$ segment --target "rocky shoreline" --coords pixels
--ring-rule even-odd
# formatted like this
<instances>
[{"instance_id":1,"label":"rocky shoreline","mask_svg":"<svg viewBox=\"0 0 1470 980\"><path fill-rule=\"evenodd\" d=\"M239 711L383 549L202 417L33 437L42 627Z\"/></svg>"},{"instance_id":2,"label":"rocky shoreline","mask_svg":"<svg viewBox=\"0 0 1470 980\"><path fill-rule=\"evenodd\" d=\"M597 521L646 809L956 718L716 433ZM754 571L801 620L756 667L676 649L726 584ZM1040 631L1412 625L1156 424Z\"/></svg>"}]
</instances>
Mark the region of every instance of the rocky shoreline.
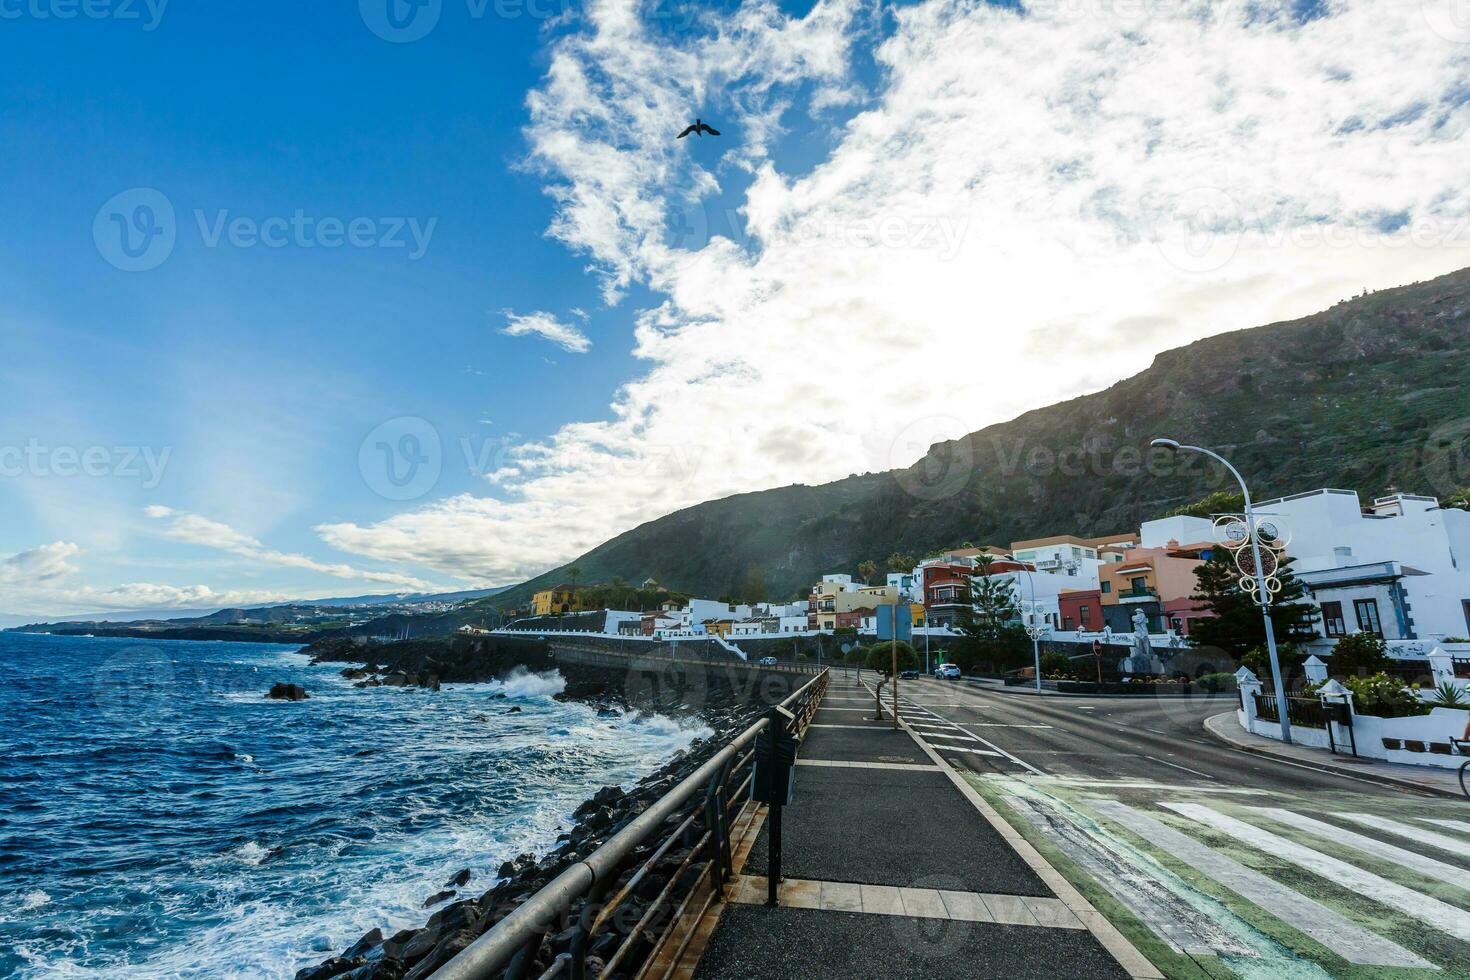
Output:
<instances>
[{"instance_id":1,"label":"rocky shoreline","mask_svg":"<svg viewBox=\"0 0 1470 980\"><path fill-rule=\"evenodd\" d=\"M626 791L617 786L605 786L572 813L572 826L558 838L558 845L542 856L523 854L499 866L495 885L477 895L464 893L473 873L466 867L426 901L425 908L444 902L422 927L387 936L375 928L338 955L296 974L297 980L415 980L429 975L571 865L584 858L687 776L758 718L765 705L717 678L702 677L694 690L684 690L678 683L630 684L625 670L558 664L539 640L457 639L413 641L367 647L344 640L326 640L304 650L318 662L361 663L359 683L406 684L408 679L432 690L442 683L500 680L518 668L534 671L560 669L569 683L558 699L583 701L609 709L634 708L697 716L715 730ZM665 873L651 875L624 915L618 914L592 945L591 956L608 955L623 940L688 852L675 848L660 864ZM543 945L533 977L569 944L573 917L554 928ZM625 961L631 975L653 949L653 937L646 937Z\"/></svg>"}]
</instances>

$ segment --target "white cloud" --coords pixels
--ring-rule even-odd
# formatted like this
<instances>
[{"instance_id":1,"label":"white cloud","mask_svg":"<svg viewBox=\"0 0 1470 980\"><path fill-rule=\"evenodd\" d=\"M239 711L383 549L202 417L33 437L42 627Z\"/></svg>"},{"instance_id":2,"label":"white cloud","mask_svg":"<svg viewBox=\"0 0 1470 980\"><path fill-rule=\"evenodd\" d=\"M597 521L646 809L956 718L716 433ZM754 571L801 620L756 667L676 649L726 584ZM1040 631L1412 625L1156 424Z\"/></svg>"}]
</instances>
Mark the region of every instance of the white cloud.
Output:
<instances>
[{"instance_id":1,"label":"white cloud","mask_svg":"<svg viewBox=\"0 0 1470 980\"><path fill-rule=\"evenodd\" d=\"M590 260L612 302L640 281L663 299L638 315L635 352L648 369L618 392L607 420L568 423L547 440L519 446L496 476L505 498L461 496L369 526L333 524L318 529L326 541L359 555L420 561L446 572L505 582L569 558L634 525L688 504L731 493L909 464L932 442L1109 384L1146 366L1154 352L1205 336L1309 313L1359 291L1423 279L1470 264L1470 193L1461 174L1470 124L1470 45L1434 33L1420 5L1392 0L1327 0L1325 16L1300 24L1294 0L1179 0L1170 4L1030 3L1027 15L984 3L938 0L892 9L893 28L870 53L880 68L877 91L866 97L849 63L852 48L870 43L867 7L831 0L794 19L764 1L704 17L702 35L663 37L630 0L604 0L591 6L586 31L555 42L545 82L530 96L529 147L557 206L550 233ZM814 127L808 113L856 101L863 109L839 128L830 153L815 168L783 173L778 149L784 126ZM716 150L671 137L695 113L722 129L723 161L706 169ZM716 193L748 178L739 207L745 234L722 238Z\"/></svg>"},{"instance_id":2,"label":"white cloud","mask_svg":"<svg viewBox=\"0 0 1470 980\"><path fill-rule=\"evenodd\" d=\"M194 514L156 505L144 508L147 517L167 522L162 533L171 539L227 552L246 559L284 567L301 569L343 579L354 579L417 591L433 591L433 584L413 576L394 572L366 570L342 563L323 563L304 555L269 549L259 541L222 523Z\"/></svg>"},{"instance_id":3,"label":"white cloud","mask_svg":"<svg viewBox=\"0 0 1470 980\"><path fill-rule=\"evenodd\" d=\"M0 585L4 586L4 605L0 614L47 616L67 616L121 610L152 609L166 610L253 604L282 601L293 597L275 591L255 590L218 591L202 585L176 586L152 583L126 583L106 589L73 582L80 569L72 562L83 550L72 542L58 541L0 558Z\"/></svg>"},{"instance_id":4,"label":"white cloud","mask_svg":"<svg viewBox=\"0 0 1470 980\"><path fill-rule=\"evenodd\" d=\"M558 320L549 313L538 311L523 315L506 310L507 325L500 333L511 336L539 336L570 352L583 353L592 348L591 340L577 327Z\"/></svg>"},{"instance_id":5,"label":"white cloud","mask_svg":"<svg viewBox=\"0 0 1470 980\"><path fill-rule=\"evenodd\" d=\"M76 569L70 562L81 550L76 544L58 541L0 559L0 584L11 586L47 585L74 573Z\"/></svg>"}]
</instances>

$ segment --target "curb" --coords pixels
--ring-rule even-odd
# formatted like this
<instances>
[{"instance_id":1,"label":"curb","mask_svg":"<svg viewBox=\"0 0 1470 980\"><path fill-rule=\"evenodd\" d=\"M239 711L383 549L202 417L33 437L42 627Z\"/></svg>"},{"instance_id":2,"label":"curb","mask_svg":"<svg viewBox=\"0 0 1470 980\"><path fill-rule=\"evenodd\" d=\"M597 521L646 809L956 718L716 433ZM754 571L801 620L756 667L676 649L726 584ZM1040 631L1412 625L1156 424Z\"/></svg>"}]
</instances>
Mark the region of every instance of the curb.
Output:
<instances>
[{"instance_id":1,"label":"curb","mask_svg":"<svg viewBox=\"0 0 1470 980\"><path fill-rule=\"evenodd\" d=\"M984 691L1017 696L1131 700L1151 699L1156 700L1207 701L1217 699L1229 700L1236 697L1235 692L1212 695L1161 694L1157 693L1138 694L1098 693L1092 694L1044 690L1038 694L1031 686L1000 687L984 686L977 684L970 684L970 686Z\"/></svg>"},{"instance_id":2,"label":"curb","mask_svg":"<svg viewBox=\"0 0 1470 980\"><path fill-rule=\"evenodd\" d=\"M1293 765L1309 765L1314 768L1334 774L1370 782L1461 800L1461 795L1455 791L1392 776L1369 769L1361 770L1343 768L1327 762L1306 762L1285 757L1264 746L1258 746L1215 729L1211 723L1217 719L1229 716L1233 717L1233 712L1224 712L1204 718L1202 726L1207 736L1236 750L1263 756Z\"/></svg>"}]
</instances>

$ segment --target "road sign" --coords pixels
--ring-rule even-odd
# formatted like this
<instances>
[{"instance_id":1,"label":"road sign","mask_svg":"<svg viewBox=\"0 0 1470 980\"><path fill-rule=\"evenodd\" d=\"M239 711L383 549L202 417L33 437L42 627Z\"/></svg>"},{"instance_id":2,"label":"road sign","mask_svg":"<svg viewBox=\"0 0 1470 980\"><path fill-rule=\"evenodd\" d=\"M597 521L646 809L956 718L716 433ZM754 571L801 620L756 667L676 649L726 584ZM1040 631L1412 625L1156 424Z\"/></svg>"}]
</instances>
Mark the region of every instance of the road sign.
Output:
<instances>
[{"instance_id":1,"label":"road sign","mask_svg":"<svg viewBox=\"0 0 1470 980\"><path fill-rule=\"evenodd\" d=\"M877 637L879 641L892 641L894 637L894 621L896 616L898 623L898 639L907 642L912 641L912 616L909 604L877 606Z\"/></svg>"}]
</instances>

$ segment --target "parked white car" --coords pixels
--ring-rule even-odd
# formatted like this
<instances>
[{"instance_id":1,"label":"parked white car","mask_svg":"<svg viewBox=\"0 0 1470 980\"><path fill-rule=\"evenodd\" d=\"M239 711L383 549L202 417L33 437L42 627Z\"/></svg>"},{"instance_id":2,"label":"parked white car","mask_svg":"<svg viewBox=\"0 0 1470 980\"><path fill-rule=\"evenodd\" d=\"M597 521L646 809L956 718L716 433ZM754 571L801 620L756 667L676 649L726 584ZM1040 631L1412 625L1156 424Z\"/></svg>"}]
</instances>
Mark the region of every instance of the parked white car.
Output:
<instances>
[{"instance_id":1,"label":"parked white car","mask_svg":"<svg viewBox=\"0 0 1470 980\"><path fill-rule=\"evenodd\" d=\"M958 666L954 664L942 664L933 672L936 679L957 679L962 676L962 672Z\"/></svg>"}]
</instances>

